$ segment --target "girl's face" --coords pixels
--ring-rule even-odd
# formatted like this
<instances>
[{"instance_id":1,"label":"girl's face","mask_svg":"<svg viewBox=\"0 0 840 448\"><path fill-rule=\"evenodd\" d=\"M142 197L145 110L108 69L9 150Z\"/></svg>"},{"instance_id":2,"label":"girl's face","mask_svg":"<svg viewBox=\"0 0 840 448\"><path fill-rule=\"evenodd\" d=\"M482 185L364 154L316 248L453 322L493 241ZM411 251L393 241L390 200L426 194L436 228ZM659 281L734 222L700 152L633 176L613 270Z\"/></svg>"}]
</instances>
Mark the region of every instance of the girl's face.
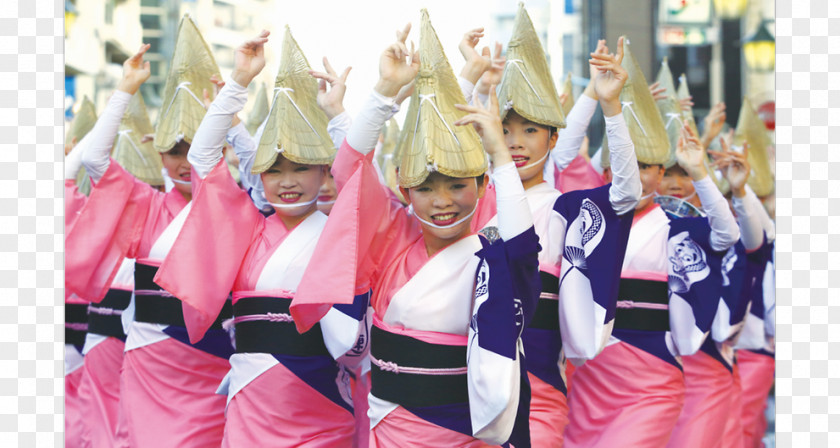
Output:
<instances>
[{"instance_id":1,"label":"girl's face","mask_svg":"<svg viewBox=\"0 0 840 448\"><path fill-rule=\"evenodd\" d=\"M328 170L318 193L318 210L327 215L329 214L337 197L337 191L334 179L331 173Z\"/></svg>"},{"instance_id":2,"label":"girl's face","mask_svg":"<svg viewBox=\"0 0 840 448\"><path fill-rule=\"evenodd\" d=\"M663 165L650 165L642 163L639 163L639 170L642 187L642 198L636 206L636 210L644 210L653 200L653 193L657 190L662 180L665 171Z\"/></svg>"},{"instance_id":3,"label":"girl's face","mask_svg":"<svg viewBox=\"0 0 840 448\"><path fill-rule=\"evenodd\" d=\"M686 198L693 195L695 191L694 186L690 177L678 164L666 169L657 191L661 195L668 195L680 198Z\"/></svg>"},{"instance_id":4,"label":"girl's face","mask_svg":"<svg viewBox=\"0 0 840 448\"><path fill-rule=\"evenodd\" d=\"M183 140L176 144L173 148L166 152L161 154L163 165L171 179L178 180L184 182L191 182L191 165L187 159L187 154L191 145ZM191 185L177 182L174 182L174 188L188 199L191 198Z\"/></svg>"},{"instance_id":5,"label":"girl's face","mask_svg":"<svg viewBox=\"0 0 840 448\"><path fill-rule=\"evenodd\" d=\"M410 189L401 188L403 195L408 198L416 215L421 219L439 226L451 225L469 215L475 210L478 200L484 193L484 181L480 186L475 178L455 178L443 175L435 172L430 174L424 182L418 186ZM453 227L442 229L423 224L423 233L430 253L434 253L452 243L470 234L470 218Z\"/></svg>"},{"instance_id":6,"label":"girl's face","mask_svg":"<svg viewBox=\"0 0 840 448\"><path fill-rule=\"evenodd\" d=\"M507 114L503 123L503 128L505 136L505 140L524 186L527 189L542 182L542 176L545 163L548 159L547 154L554 146L558 137L557 132L551 132L549 127L531 122L511 109Z\"/></svg>"},{"instance_id":7,"label":"girl's face","mask_svg":"<svg viewBox=\"0 0 840 448\"><path fill-rule=\"evenodd\" d=\"M297 203L301 204L312 203L295 207L275 207L276 212L288 227L292 227L307 217L317 209L315 201L328 169L326 165L309 165L292 162L281 154L270 168L261 174L266 199L272 203L293 205Z\"/></svg>"}]
</instances>

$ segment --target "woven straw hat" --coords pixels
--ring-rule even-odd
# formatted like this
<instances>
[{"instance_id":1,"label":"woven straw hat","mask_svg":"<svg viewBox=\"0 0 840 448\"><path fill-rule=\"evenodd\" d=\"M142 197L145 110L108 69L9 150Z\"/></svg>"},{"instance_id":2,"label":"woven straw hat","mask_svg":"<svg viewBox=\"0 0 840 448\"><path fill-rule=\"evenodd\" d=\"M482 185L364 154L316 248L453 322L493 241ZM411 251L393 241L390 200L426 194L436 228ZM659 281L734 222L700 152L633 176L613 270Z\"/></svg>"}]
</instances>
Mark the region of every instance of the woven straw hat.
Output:
<instances>
[{"instance_id":1,"label":"woven straw hat","mask_svg":"<svg viewBox=\"0 0 840 448\"><path fill-rule=\"evenodd\" d=\"M401 161L401 155L396 151L400 134L400 130L397 121L392 117L383 127L383 133L384 139L381 151L379 155L379 163L385 183L396 195L401 201L405 202L397 182L397 169Z\"/></svg>"},{"instance_id":2,"label":"woven straw hat","mask_svg":"<svg viewBox=\"0 0 840 448\"><path fill-rule=\"evenodd\" d=\"M734 147L742 146L745 142L749 144L747 159L751 167L751 172L747 182L757 196L761 197L771 194L774 190L774 179L770 169L769 160L766 149L773 144L764 124L753 107L749 99L745 97L740 112L733 143Z\"/></svg>"},{"instance_id":3,"label":"woven straw hat","mask_svg":"<svg viewBox=\"0 0 840 448\"><path fill-rule=\"evenodd\" d=\"M506 62L501 81L497 89L502 120L511 108L524 118L538 124L559 128L566 126L564 113L546 60L545 53L524 4L520 1L506 55Z\"/></svg>"},{"instance_id":4,"label":"woven straw hat","mask_svg":"<svg viewBox=\"0 0 840 448\"><path fill-rule=\"evenodd\" d=\"M94 104L89 99L85 94L82 100L68 131L65 140L65 145L70 144L75 137L76 143L77 145L82 139L94 126L97 120ZM79 191L85 195L89 195L91 187L89 177L84 167L82 166L76 176L76 185Z\"/></svg>"},{"instance_id":5,"label":"woven straw hat","mask_svg":"<svg viewBox=\"0 0 840 448\"><path fill-rule=\"evenodd\" d=\"M473 177L483 174L487 167L484 149L473 126L454 126L454 122L467 114L456 109L455 104L467 103L431 23L427 12L424 8L421 12L420 38L419 47L420 66L415 82L415 87L396 151L402 156L398 179L399 185L405 188L411 188L421 184L431 172L439 172L444 175L459 178Z\"/></svg>"},{"instance_id":6,"label":"woven straw hat","mask_svg":"<svg viewBox=\"0 0 840 448\"><path fill-rule=\"evenodd\" d=\"M722 194L728 193L730 189L729 183L719 170L713 168L711 156L707 156L704 162L706 168L709 173L711 178ZM677 90L677 99L682 100L691 96L688 87L686 75L683 73L679 78L679 84ZM683 120L689 120L689 126L696 135L700 136L692 110L689 105L689 110L682 110Z\"/></svg>"},{"instance_id":7,"label":"woven straw hat","mask_svg":"<svg viewBox=\"0 0 840 448\"><path fill-rule=\"evenodd\" d=\"M269 113L269 106L267 90L265 83L260 83L259 89L256 95L254 104L246 120L246 128L251 135L255 135L259 127L267 117Z\"/></svg>"},{"instance_id":8,"label":"woven straw hat","mask_svg":"<svg viewBox=\"0 0 840 448\"><path fill-rule=\"evenodd\" d=\"M279 154L296 163L315 165L331 164L336 152L334 145L327 132L328 117L317 105L318 81L309 74L310 66L287 25L282 46L279 71L276 78L272 104L268 115L268 119L260 140L252 173L257 174L264 172L274 164Z\"/></svg>"},{"instance_id":9,"label":"woven straw hat","mask_svg":"<svg viewBox=\"0 0 840 448\"><path fill-rule=\"evenodd\" d=\"M96 122L97 117L94 105L85 94L80 104L78 111L74 114L74 118L71 122L65 138L65 145L70 144L75 136L77 143L81 141L84 136L92 129Z\"/></svg>"},{"instance_id":10,"label":"woven straw hat","mask_svg":"<svg viewBox=\"0 0 840 448\"><path fill-rule=\"evenodd\" d=\"M143 98L140 92L136 92L133 96L122 119L111 156L124 168L141 181L154 186L164 185L164 180L161 173L163 167L160 155L149 140L143 144L142 139L144 135L153 133L154 129L149 119Z\"/></svg>"},{"instance_id":11,"label":"woven straw hat","mask_svg":"<svg viewBox=\"0 0 840 448\"><path fill-rule=\"evenodd\" d=\"M220 77L219 69L212 54L193 20L186 13L180 22L174 51L162 96L163 100L154 140L154 147L160 152L167 152L181 140L190 144L206 112L202 98L204 88L209 92L214 92L214 86L209 78L215 74Z\"/></svg>"},{"instance_id":12,"label":"woven straw hat","mask_svg":"<svg viewBox=\"0 0 840 448\"><path fill-rule=\"evenodd\" d=\"M566 101L562 108L564 118L568 115L574 106L575 100L573 94L572 73L568 72L564 82L563 89L563 93L565 93L567 97Z\"/></svg>"},{"instance_id":13,"label":"woven straw hat","mask_svg":"<svg viewBox=\"0 0 840 448\"><path fill-rule=\"evenodd\" d=\"M665 92L666 98L662 99L656 100L656 105L665 126L670 146L670 154L669 159L664 165L666 169L670 168L676 164L676 149L683 123L683 117L676 96L676 90L674 86L673 79L666 57L663 60L656 81L660 86L665 88Z\"/></svg>"},{"instance_id":14,"label":"woven straw hat","mask_svg":"<svg viewBox=\"0 0 840 448\"><path fill-rule=\"evenodd\" d=\"M629 40L625 36L624 43L624 57L622 65L628 73L628 79L623 88L620 95L620 100L622 104L622 112L635 148L635 152L638 161L649 165L666 164L670 158L670 144L664 123L660 115L643 73L631 51ZM607 156L607 151L602 151L603 156Z\"/></svg>"}]
</instances>

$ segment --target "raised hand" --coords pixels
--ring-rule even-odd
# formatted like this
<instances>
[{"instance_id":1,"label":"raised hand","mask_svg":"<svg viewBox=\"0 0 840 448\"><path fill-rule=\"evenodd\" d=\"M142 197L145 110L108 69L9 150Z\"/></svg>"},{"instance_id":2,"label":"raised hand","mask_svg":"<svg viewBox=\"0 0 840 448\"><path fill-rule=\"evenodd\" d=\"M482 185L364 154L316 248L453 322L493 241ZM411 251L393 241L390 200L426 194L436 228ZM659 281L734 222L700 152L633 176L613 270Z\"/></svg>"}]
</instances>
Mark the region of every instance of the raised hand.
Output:
<instances>
[{"instance_id":1,"label":"raised hand","mask_svg":"<svg viewBox=\"0 0 840 448\"><path fill-rule=\"evenodd\" d=\"M484 149L489 155L494 166L500 166L513 161L505 143L502 123L500 118L498 98L495 90L495 86L490 86L488 106L484 107L480 102L474 106L456 104L455 107L460 110L468 113L454 123L457 127L472 124L481 138Z\"/></svg>"},{"instance_id":2,"label":"raised hand","mask_svg":"<svg viewBox=\"0 0 840 448\"><path fill-rule=\"evenodd\" d=\"M715 159L714 165L720 170L729 183L733 193L737 197L743 197L746 193L745 186L749 177L751 168L747 159L748 149L746 141L742 152L731 150L729 145L725 138L720 137L721 151L708 151L711 156Z\"/></svg>"},{"instance_id":3,"label":"raised hand","mask_svg":"<svg viewBox=\"0 0 840 448\"><path fill-rule=\"evenodd\" d=\"M217 74L213 74L209 79L214 85L213 91L214 91L212 99L207 89L202 89L203 97L203 102L206 110L208 109L219 92L226 83L217 75ZM234 114L232 122L231 127L238 125L241 121L238 116L238 114Z\"/></svg>"},{"instance_id":4,"label":"raised hand","mask_svg":"<svg viewBox=\"0 0 840 448\"><path fill-rule=\"evenodd\" d=\"M77 137L74 136L69 143L65 144L64 148L64 152L65 156L69 154L76 145L77 143Z\"/></svg>"},{"instance_id":5,"label":"raised hand","mask_svg":"<svg viewBox=\"0 0 840 448\"><path fill-rule=\"evenodd\" d=\"M628 78L627 72L621 65L624 55L623 45L625 41L623 36L618 39L616 54L609 53L609 49L604 46L603 50L591 53L589 61L590 65L594 65L598 72L594 79L593 87L598 97L605 115L607 117L616 115L621 112L621 108L619 97L621 91Z\"/></svg>"},{"instance_id":6,"label":"raised hand","mask_svg":"<svg viewBox=\"0 0 840 448\"><path fill-rule=\"evenodd\" d=\"M594 84L599 72L598 67L590 64L589 69L590 74L589 81L583 93L591 98L597 100L599 95L595 92ZM602 39L597 42L596 48L592 53L603 54L608 54L608 50L606 46L606 41Z\"/></svg>"},{"instance_id":7,"label":"raised hand","mask_svg":"<svg viewBox=\"0 0 840 448\"><path fill-rule=\"evenodd\" d=\"M346 90L346 79L352 67L346 67L340 77L333 68L325 56L323 61L325 72L309 71L311 75L319 80L319 92L316 100L318 105L325 113L330 120L344 111L343 100ZM327 89L327 84L329 84L329 92Z\"/></svg>"},{"instance_id":8,"label":"raised hand","mask_svg":"<svg viewBox=\"0 0 840 448\"><path fill-rule=\"evenodd\" d=\"M703 134L700 140L704 147L708 148L716 136L719 135L725 123L726 117L725 111L726 107L724 103L721 102L712 107L709 113L704 119L704 129Z\"/></svg>"},{"instance_id":9,"label":"raised hand","mask_svg":"<svg viewBox=\"0 0 840 448\"><path fill-rule=\"evenodd\" d=\"M150 47L150 44L144 44L139 48L138 52L126 60L123 64L123 76L116 89L133 95L139 88L151 75L150 66L150 61L143 61L143 56Z\"/></svg>"},{"instance_id":10,"label":"raised hand","mask_svg":"<svg viewBox=\"0 0 840 448\"><path fill-rule=\"evenodd\" d=\"M693 96L689 96L685 98L683 98L678 100L678 102L682 111L691 111L691 109L694 105L693 100Z\"/></svg>"},{"instance_id":11,"label":"raised hand","mask_svg":"<svg viewBox=\"0 0 840 448\"><path fill-rule=\"evenodd\" d=\"M676 155L677 163L688 173L692 180L697 181L701 180L708 175L707 171L704 164L704 159L706 153L699 140L690 127L688 120L684 120L683 126L680 130L680 137L677 143Z\"/></svg>"},{"instance_id":12,"label":"raised hand","mask_svg":"<svg viewBox=\"0 0 840 448\"><path fill-rule=\"evenodd\" d=\"M459 44L459 50L464 58L466 63L461 72L461 76L468 80L473 84L477 82L485 71L489 69L492 63L489 50L486 46L480 55L476 49L476 45L483 36L484 27L473 29L467 32Z\"/></svg>"},{"instance_id":13,"label":"raised hand","mask_svg":"<svg viewBox=\"0 0 840 448\"><path fill-rule=\"evenodd\" d=\"M264 45L268 41L269 31L263 29L258 36L243 43L235 50L234 63L234 68L231 77L235 82L241 86L247 87L256 75L258 75L264 67L266 63L264 52Z\"/></svg>"},{"instance_id":14,"label":"raised hand","mask_svg":"<svg viewBox=\"0 0 840 448\"><path fill-rule=\"evenodd\" d=\"M477 92L483 95L488 95L490 86L495 86L500 83L504 70L506 62L506 58L502 54L502 44L498 42L495 42L494 55L490 57L490 49L485 47L482 51L482 57L490 58L491 64L490 66L483 74L480 78L476 88Z\"/></svg>"},{"instance_id":15,"label":"raised hand","mask_svg":"<svg viewBox=\"0 0 840 448\"><path fill-rule=\"evenodd\" d=\"M559 94L559 99L560 105L564 107L566 103L568 100L568 95L564 92Z\"/></svg>"},{"instance_id":16,"label":"raised hand","mask_svg":"<svg viewBox=\"0 0 840 448\"><path fill-rule=\"evenodd\" d=\"M414 42L411 43L411 51L404 45L412 25L409 23L401 30L397 31L397 41L388 46L381 55L379 68L380 78L374 88L375 91L386 97L395 97L399 92L402 87L409 83L415 78L420 66L420 62L419 53L415 51Z\"/></svg>"},{"instance_id":17,"label":"raised hand","mask_svg":"<svg viewBox=\"0 0 840 448\"><path fill-rule=\"evenodd\" d=\"M650 85L649 88L650 92L656 102L657 101L667 99L667 95L665 93L667 89L664 87L660 87L660 83L657 81Z\"/></svg>"}]
</instances>

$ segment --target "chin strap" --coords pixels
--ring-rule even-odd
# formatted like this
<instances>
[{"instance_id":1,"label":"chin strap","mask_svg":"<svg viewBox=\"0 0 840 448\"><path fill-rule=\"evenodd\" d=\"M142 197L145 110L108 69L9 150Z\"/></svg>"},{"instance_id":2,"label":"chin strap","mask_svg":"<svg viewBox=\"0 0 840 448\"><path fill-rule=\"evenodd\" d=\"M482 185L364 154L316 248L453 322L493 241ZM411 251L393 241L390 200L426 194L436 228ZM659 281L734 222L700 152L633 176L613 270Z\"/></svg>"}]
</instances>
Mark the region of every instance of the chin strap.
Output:
<instances>
[{"instance_id":1,"label":"chin strap","mask_svg":"<svg viewBox=\"0 0 840 448\"><path fill-rule=\"evenodd\" d=\"M408 209L409 213L413 215L422 223L430 227L438 229L447 229L452 228L461 224L471 218L475 212L477 208L477 202L476 205L473 209L468 215L461 219L451 224L442 226L433 223L425 220L414 213L413 205L409 205Z\"/></svg>"},{"instance_id":2,"label":"chin strap","mask_svg":"<svg viewBox=\"0 0 840 448\"><path fill-rule=\"evenodd\" d=\"M654 191L647 195L640 197L639 202L643 201L650 198L654 196L658 196L658 194Z\"/></svg>"},{"instance_id":3,"label":"chin strap","mask_svg":"<svg viewBox=\"0 0 840 448\"><path fill-rule=\"evenodd\" d=\"M170 180L175 183L183 185L191 185L191 181L184 181L173 178L170 177Z\"/></svg>"},{"instance_id":4,"label":"chin strap","mask_svg":"<svg viewBox=\"0 0 840 448\"><path fill-rule=\"evenodd\" d=\"M294 208L303 206L310 205L317 202L317 196L311 200L306 202L294 203L277 203L269 202L266 197L264 191L261 191L260 193L263 199L266 199L266 202L273 207L278 208Z\"/></svg>"}]
</instances>

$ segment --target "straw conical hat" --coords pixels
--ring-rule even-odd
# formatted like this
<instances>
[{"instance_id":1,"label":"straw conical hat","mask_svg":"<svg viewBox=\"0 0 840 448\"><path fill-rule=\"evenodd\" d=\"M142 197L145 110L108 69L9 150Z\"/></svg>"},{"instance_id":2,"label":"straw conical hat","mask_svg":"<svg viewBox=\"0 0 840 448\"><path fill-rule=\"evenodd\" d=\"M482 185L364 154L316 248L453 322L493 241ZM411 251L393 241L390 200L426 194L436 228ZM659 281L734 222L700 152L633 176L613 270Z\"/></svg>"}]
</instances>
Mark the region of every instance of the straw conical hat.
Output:
<instances>
[{"instance_id":1,"label":"straw conical hat","mask_svg":"<svg viewBox=\"0 0 840 448\"><path fill-rule=\"evenodd\" d=\"M659 84L660 88L665 88L664 94L669 98L677 98L677 92L673 80L673 76L668 64L668 58L666 57L662 60L656 80ZM660 103L666 101L667 100L657 100L657 106L660 106Z\"/></svg>"},{"instance_id":2,"label":"straw conical hat","mask_svg":"<svg viewBox=\"0 0 840 448\"><path fill-rule=\"evenodd\" d=\"M730 189L729 183L719 170L712 168L712 161L711 157L707 156L704 163L711 178L720 191L724 194L728 193ZM677 99L682 100L690 97L686 75L683 73L679 78L679 84L677 90ZM681 110L683 120L688 120L689 126L695 135L700 136L694 116L692 108L689 106L688 110Z\"/></svg>"},{"instance_id":3,"label":"straw conical hat","mask_svg":"<svg viewBox=\"0 0 840 448\"><path fill-rule=\"evenodd\" d=\"M383 128L384 141L381 149L379 162L385 183L397 196L402 202L404 200L397 181L397 170L401 159L400 154L396 151L400 134L400 130L397 122L394 118L390 118Z\"/></svg>"},{"instance_id":4,"label":"straw conical hat","mask_svg":"<svg viewBox=\"0 0 840 448\"><path fill-rule=\"evenodd\" d=\"M741 108L733 142L733 146L737 147L742 146L746 141L749 145L747 159L751 167L751 171L748 183L757 196L766 196L774 191L774 179L771 172L767 153L767 149L772 143L765 126L753 107L751 102L745 97Z\"/></svg>"},{"instance_id":5,"label":"straw conical hat","mask_svg":"<svg viewBox=\"0 0 840 448\"><path fill-rule=\"evenodd\" d=\"M670 157L670 144L664 123L658 111L647 82L630 48L629 40L625 36L624 45L624 57L622 65L628 73L628 79L621 92L620 97L624 119L635 147L635 151L638 161L649 165L666 164ZM601 152L606 156L606 150Z\"/></svg>"},{"instance_id":6,"label":"straw conical hat","mask_svg":"<svg viewBox=\"0 0 840 448\"><path fill-rule=\"evenodd\" d=\"M77 145L82 139L94 126L97 120L95 107L88 97L84 96L72 122L66 136L65 145L70 144L75 137ZM91 187L89 178L84 167L80 167L76 177L76 184L79 191L88 196Z\"/></svg>"},{"instance_id":7,"label":"straw conical hat","mask_svg":"<svg viewBox=\"0 0 840 448\"><path fill-rule=\"evenodd\" d=\"M317 105L318 83L308 72L310 67L304 55L287 26L281 52L280 67L276 78L273 99L267 122L260 140L252 173L259 174L272 166L280 153L293 162L313 165L330 164L335 156L335 147L327 132L328 117Z\"/></svg>"},{"instance_id":8,"label":"straw conical hat","mask_svg":"<svg viewBox=\"0 0 840 448\"><path fill-rule=\"evenodd\" d=\"M161 174L162 164L161 157L150 141L143 143L142 139L144 135L153 133L154 129L149 119L143 98L140 92L136 92L133 96L122 119L112 152L112 157L123 167L140 180L154 186L164 185L164 180Z\"/></svg>"},{"instance_id":9,"label":"straw conical hat","mask_svg":"<svg viewBox=\"0 0 840 448\"><path fill-rule=\"evenodd\" d=\"M506 63L498 90L499 103L502 107L500 112L503 120L511 107L524 118L538 124L559 128L566 127L565 116L559 101L559 97L551 76L543 48L524 5L520 2L506 56Z\"/></svg>"},{"instance_id":10,"label":"straw conical hat","mask_svg":"<svg viewBox=\"0 0 840 448\"><path fill-rule=\"evenodd\" d=\"M167 152L182 139L190 144L206 112L203 102L203 90L214 92L214 86L210 80L211 75L220 75L219 69L212 54L193 20L186 13L180 22L174 51L162 96L163 100L154 140L154 147L160 152Z\"/></svg>"},{"instance_id":11,"label":"straw conical hat","mask_svg":"<svg viewBox=\"0 0 840 448\"><path fill-rule=\"evenodd\" d=\"M688 87L686 75L683 73L679 78L679 84L676 95L678 101L691 97ZM689 120L689 124L694 134L699 136L700 134L697 128L696 123L693 112L693 110L690 106L689 109L682 111L684 121L685 119Z\"/></svg>"},{"instance_id":12,"label":"straw conical hat","mask_svg":"<svg viewBox=\"0 0 840 448\"><path fill-rule=\"evenodd\" d=\"M575 100L573 94L572 73L568 71L566 78L564 82L563 91L567 96L565 104L562 107L564 117L568 116L568 115L574 106Z\"/></svg>"},{"instance_id":13,"label":"straw conical hat","mask_svg":"<svg viewBox=\"0 0 840 448\"><path fill-rule=\"evenodd\" d=\"M405 188L415 187L423 182L431 171L436 171L447 176L460 178L473 177L483 174L487 167L484 149L473 126L454 126L454 122L467 114L456 109L454 104L466 104L465 98L429 19L428 13L424 8L421 13L420 39L419 48L420 66L415 82L415 86L396 152L402 155L399 176L399 185Z\"/></svg>"},{"instance_id":14,"label":"straw conical hat","mask_svg":"<svg viewBox=\"0 0 840 448\"><path fill-rule=\"evenodd\" d=\"M246 121L246 127L250 134L254 135L259 127L269 114L269 108L268 95L266 91L266 86L264 83L260 83L259 89L256 95L254 104L250 112Z\"/></svg>"},{"instance_id":15,"label":"straw conical hat","mask_svg":"<svg viewBox=\"0 0 840 448\"><path fill-rule=\"evenodd\" d=\"M71 122L65 138L65 145L69 145L75 136L76 143L80 142L85 135L93 128L96 122L97 118L95 107L85 94L79 106L78 111L74 114L74 118Z\"/></svg>"}]
</instances>

